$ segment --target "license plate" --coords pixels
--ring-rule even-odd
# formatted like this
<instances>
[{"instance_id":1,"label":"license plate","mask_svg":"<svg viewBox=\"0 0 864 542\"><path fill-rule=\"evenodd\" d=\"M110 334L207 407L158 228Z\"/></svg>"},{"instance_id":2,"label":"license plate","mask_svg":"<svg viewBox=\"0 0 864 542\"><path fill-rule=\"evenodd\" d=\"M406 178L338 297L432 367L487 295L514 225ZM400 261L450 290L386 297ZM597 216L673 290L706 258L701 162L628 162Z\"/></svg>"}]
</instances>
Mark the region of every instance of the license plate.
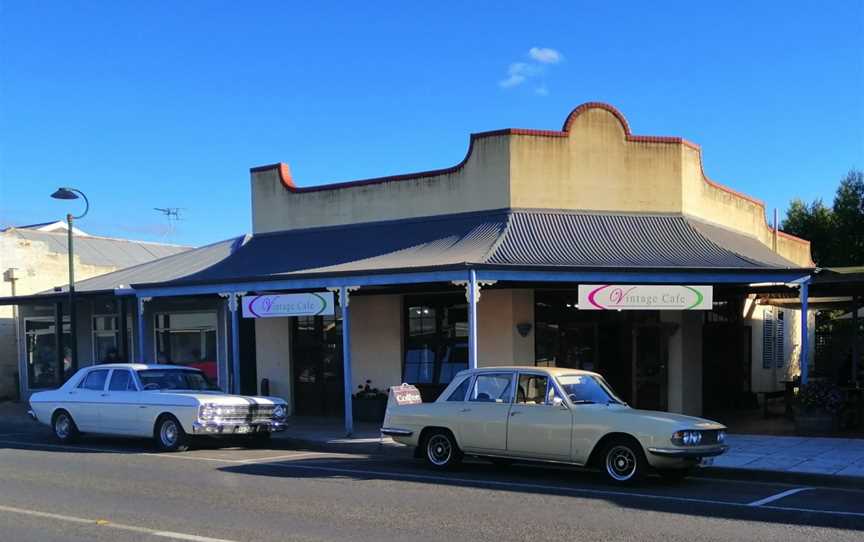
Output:
<instances>
[{"instance_id":1,"label":"license plate","mask_svg":"<svg viewBox=\"0 0 864 542\"><path fill-rule=\"evenodd\" d=\"M712 457L705 457L700 460L699 466L701 467L705 467L712 466L714 463L714 458Z\"/></svg>"}]
</instances>

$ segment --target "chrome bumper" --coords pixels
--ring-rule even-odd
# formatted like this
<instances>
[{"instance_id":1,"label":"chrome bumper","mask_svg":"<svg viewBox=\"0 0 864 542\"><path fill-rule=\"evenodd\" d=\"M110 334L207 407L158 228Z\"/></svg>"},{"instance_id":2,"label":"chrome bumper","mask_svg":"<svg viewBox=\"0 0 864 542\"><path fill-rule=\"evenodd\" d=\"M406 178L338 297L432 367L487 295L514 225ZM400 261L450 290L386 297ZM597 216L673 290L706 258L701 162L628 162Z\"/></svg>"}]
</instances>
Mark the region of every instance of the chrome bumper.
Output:
<instances>
[{"instance_id":1,"label":"chrome bumper","mask_svg":"<svg viewBox=\"0 0 864 542\"><path fill-rule=\"evenodd\" d=\"M199 420L192 424L193 434L202 435L236 435L284 431L287 427L285 421L278 421L247 423L204 421Z\"/></svg>"},{"instance_id":2,"label":"chrome bumper","mask_svg":"<svg viewBox=\"0 0 864 542\"><path fill-rule=\"evenodd\" d=\"M728 450L728 445L718 445L714 446L697 448L663 448L649 447L648 450L651 454L664 457L681 458L698 458L719 456Z\"/></svg>"},{"instance_id":3,"label":"chrome bumper","mask_svg":"<svg viewBox=\"0 0 864 542\"><path fill-rule=\"evenodd\" d=\"M411 436L414 432L410 430L396 428L382 427L380 431L383 435L392 436L403 436L401 437Z\"/></svg>"}]
</instances>

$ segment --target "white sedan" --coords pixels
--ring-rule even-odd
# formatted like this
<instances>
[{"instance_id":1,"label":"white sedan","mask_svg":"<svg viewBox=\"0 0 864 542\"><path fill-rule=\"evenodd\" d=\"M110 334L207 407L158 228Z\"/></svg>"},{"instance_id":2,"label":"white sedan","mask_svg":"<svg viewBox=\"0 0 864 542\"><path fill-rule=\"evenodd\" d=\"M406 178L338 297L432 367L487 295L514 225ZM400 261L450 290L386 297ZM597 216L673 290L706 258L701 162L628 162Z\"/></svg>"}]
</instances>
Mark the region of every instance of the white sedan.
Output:
<instances>
[{"instance_id":1,"label":"white sedan","mask_svg":"<svg viewBox=\"0 0 864 542\"><path fill-rule=\"evenodd\" d=\"M188 448L189 435L223 436L246 435L252 438L266 439L271 432L284 430L287 408L285 400L274 397L252 397L227 394L215 388L200 370L181 366L122 363L98 365L81 369L58 389L34 393L30 399L30 415L38 421L52 427L55 435L63 443L73 442L82 433L93 433L154 438L157 447L164 451L181 451Z\"/></svg>"}]
</instances>

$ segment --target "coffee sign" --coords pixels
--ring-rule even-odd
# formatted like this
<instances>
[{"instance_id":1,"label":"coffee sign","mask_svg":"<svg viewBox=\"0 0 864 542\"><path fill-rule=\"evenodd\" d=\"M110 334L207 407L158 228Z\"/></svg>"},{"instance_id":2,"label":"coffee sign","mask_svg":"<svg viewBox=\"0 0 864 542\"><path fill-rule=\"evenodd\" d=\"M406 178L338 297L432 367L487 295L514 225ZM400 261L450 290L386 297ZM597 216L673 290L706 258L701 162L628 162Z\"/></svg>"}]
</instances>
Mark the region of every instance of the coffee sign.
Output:
<instances>
[{"instance_id":1,"label":"coffee sign","mask_svg":"<svg viewBox=\"0 0 864 542\"><path fill-rule=\"evenodd\" d=\"M244 318L262 318L300 316L334 315L334 296L332 292L317 292L314 293L243 296L242 301L242 314Z\"/></svg>"},{"instance_id":2,"label":"coffee sign","mask_svg":"<svg viewBox=\"0 0 864 542\"><path fill-rule=\"evenodd\" d=\"M713 286L693 285L624 285L606 284L604 285L578 285L578 309L583 310L711 310L713 301Z\"/></svg>"}]
</instances>

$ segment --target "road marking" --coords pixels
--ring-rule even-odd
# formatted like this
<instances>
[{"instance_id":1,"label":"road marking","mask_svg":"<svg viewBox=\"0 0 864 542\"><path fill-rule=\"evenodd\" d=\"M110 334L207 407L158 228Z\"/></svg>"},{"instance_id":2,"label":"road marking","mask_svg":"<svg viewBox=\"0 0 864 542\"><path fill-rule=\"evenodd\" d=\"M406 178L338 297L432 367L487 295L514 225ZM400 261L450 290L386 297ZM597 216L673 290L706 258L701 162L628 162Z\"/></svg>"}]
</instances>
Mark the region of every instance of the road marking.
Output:
<instances>
[{"instance_id":1,"label":"road marking","mask_svg":"<svg viewBox=\"0 0 864 542\"><path fill-rule=\"evenodd\" d=\"M0 505L0 511L18 514L79 524L139 533L162 538L200 542L238 542L232 540L202 536L192 534L161 530L113 522L102 519L92 519L33 510Z\"/></svg>"},{"instance_id":2,"label":"road marking","mask_svg":"<svg viewBox=\"0 0 864 542\"><path fill-rule=\"evenodd\" d=\"M269 466L278 468L330 472L342 474L359 474L367 476L379 476L393 479L450 482L472 484L493 487L547 490L576 494L595 495L609 497L633 497L664 501L727 506L742 508L753 508L750 504L737 502L685 497L583 488L528 483L439 476L358 469L289 463L274 463ZM777 506L760 506L760 510L771 509L769 510L804 512L819 514L864 517L864 512L851 512Z\"/></svg>"},{"instance_id":3,"label":"road marking","mask_svg":"<svg viewBox=\"0 0 864 542\"><path fill-rule=\"evenodd\" d=\"M784 498L813 488L805 487L802 488L798 488L792 489L778 493L774 495L769 496L765 498L754 501L747 505L753 507L758 507Z\"/></svg>"},{"instance_id":4,"label":"road marking","mask_svg":"<svg viewBox=\"0 0 864 542\"><path fill-rule=\"evenodd\" d=\"M864 517L864 512L835 511L794 507L755 505L748 503L641 493L527 483L452 477L396 472L301 464L296 462L267 462L273 459L260 459L257 464L246 460L226 459L176 454L131 452L127 450L88 448L73 446L45 444L0 440L0 444L14 444L32 447L46 447L64 449L71 451L79 450L105 452L115 452L159 458L211 461L227 464L247 466L258 465L276 468L329 472L344 474L359 474L369 476L379 476L391 479L410 481L415 480L475 484L489 487L516 488L563 492L573 494L594 495L608 497L632 497L663 501L726 506L751 509L800 512L829 515ZM827 487L823 489L842 491L849 491L836 488Z\"/></svg>"}]
</instances>

